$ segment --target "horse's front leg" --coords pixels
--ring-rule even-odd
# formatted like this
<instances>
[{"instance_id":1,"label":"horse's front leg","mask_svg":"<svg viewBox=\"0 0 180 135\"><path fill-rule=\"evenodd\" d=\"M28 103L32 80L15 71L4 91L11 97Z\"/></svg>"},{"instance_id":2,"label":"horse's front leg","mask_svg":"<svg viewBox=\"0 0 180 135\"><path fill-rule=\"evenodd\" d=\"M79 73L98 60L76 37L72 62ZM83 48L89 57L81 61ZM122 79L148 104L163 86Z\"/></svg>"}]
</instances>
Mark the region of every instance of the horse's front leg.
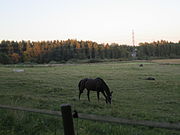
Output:
<instances>
[{"instance_id":1,"label":"horse's front leg","mask_svg":"<svg viewBox=\"0 0 180 135\"><path fill-rule=\"evenodd\" d=\"M105 100L107 104L108 102L108 100L106 95L104 91L102 91L102 93L104 96L106 100Z\"/></svg>"},{"instance_id":2,"label":"horse's front leg","mask_svg":"<svg viewBox=\"0 0 180 135\"><path fill-rule=\"evenodd\" d=\"M87 90L88 101L90 101L89 94L90 94L90 90Z\"/></svg>"}]
</instances>

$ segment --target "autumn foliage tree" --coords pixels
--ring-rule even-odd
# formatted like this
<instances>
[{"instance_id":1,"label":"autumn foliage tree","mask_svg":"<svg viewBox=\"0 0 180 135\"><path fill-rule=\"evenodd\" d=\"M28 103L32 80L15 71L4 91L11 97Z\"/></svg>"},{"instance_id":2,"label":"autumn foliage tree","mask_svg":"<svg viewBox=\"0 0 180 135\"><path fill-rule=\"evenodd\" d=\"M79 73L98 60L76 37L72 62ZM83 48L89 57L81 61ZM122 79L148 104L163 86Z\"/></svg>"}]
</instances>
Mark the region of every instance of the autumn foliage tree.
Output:
<instances>
[{"instance_id":1,"label":"autumn foliage tree","mask_svg":"<svg viewBox=\"0 0 180 135\"><path fill-rule=\"evenodd\" d=\"M9 56L11 56L11 59L14 64L19 63L20 59L20 57L18 53L13 53Z\"/></svg>"},{"instance_id":2,"label":"autumn foliage tree","mask_svg":"<svg viewBox=\"0 0 180 135\"><path fill-rule=\"evenodd\" d=\"M177 43L170 42L162 40L150 43L144 42L146 43L141 43L137 46L120 45L116 43L108 44L99 44L95 42L91 41L79 41L71 39L67 39L69 40L61 41L57 40L51 41L40 41L36 42L26 41L4 41L6 40L1 41L0 46L0 63L2 64L19 63L33 62L38 63L48 63L52 61L60 62L64 62L69 60L86 59L123 59L125 60L132 59L132 52L137 49L137 58L139 59L156 58L180 58L180 41Z\"/></svg>"}]
</instances>

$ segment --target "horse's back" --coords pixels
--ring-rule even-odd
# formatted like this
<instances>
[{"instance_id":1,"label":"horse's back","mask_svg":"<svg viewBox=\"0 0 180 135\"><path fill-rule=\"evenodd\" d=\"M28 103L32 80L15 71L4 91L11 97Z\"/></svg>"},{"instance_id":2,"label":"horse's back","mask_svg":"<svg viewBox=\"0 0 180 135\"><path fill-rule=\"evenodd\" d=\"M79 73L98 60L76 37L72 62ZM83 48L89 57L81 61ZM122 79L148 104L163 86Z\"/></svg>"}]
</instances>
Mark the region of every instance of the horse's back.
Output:
<instances>
[{"instance_id":1,"label":"horse's back","mask_svg":"<svg viewBox=\"0 0 180 135\"><path fill-rule=\"evenodd\" d=\"M80 90L86 88L88 90L97 91L101 91L102 89L102 82L105 82L100 78L92 79L86 78L84 79L82 79L79 83L79 88Z\"/></svg>"},{"instance_id":2,"label":"horse's back","mask_svg":"<svg viewBox=\"0 0 180 135\"><path fill-rule=\"evenodd\" d=\"M97 81L94 79L88 79L85 84L85 88L89 90L96 91L97 89Z\"/></svg>"}]
</instances>

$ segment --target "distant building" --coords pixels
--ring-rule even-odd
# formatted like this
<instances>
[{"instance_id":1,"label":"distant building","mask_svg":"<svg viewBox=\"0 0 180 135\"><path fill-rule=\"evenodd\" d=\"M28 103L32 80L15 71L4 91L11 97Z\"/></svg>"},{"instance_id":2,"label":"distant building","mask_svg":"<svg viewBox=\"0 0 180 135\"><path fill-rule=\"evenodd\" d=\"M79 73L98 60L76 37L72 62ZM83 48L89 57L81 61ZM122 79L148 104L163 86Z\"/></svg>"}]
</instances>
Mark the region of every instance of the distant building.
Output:
<instances>
[{"instance_id":1,"label":"distant building","mask_svg":"<svg viewBox=\"0 0 180 135\"><path fill-rule=\"evenodd\" d=\"M131 55L134 59L137 55L137 49L136 48L134 49L133 50L131 54Z\"/></svg>"}]
</instances>

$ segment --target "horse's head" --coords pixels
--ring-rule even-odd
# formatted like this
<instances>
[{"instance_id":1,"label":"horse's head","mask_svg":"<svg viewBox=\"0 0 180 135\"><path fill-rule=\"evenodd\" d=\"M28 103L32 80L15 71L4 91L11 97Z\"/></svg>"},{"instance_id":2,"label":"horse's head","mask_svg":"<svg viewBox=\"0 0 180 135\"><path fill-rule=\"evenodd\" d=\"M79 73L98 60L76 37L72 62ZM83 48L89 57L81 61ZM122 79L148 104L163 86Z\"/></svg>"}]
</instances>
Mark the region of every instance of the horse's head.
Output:
<instances>
[{"instance_id":1,"label":"horse's head","mask_svg":"<svg viewBox=\"0 0 180 135\"><path fill-rule=\"evenodd\" d=\"M112 96L113 91L112 90L108 96L107 94L107 99L108 97L107 101L111 104Z\"/></svg>"}]
</instances>

